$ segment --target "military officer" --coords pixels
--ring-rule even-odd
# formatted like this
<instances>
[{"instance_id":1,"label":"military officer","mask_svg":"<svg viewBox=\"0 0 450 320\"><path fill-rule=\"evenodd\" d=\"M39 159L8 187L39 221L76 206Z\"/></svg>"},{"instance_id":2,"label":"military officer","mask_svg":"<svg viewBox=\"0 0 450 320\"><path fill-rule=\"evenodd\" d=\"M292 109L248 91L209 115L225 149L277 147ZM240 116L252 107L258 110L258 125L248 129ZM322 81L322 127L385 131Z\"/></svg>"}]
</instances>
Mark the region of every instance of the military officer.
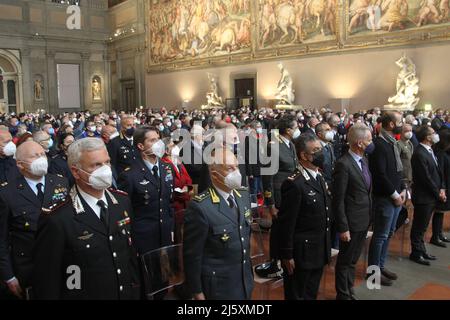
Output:
<instances>
[{"instance_id":1,"label":"military officer","mask_svg":"<svg viewBox=\"0 0 450 320\"><path fill-rule=\"evenodd\" d=\"M140 295L140 283L137 268L137 256L132 247L129 226L132 215L132 208L127 196L124 192L108 190L112 180L109 156L102 140L97 138L85 138L75 142L70 146L68 154L68 163L76 182L65 201L58 206L45 208L41 216L35 242L34 255L33 290L36 299L93 300L137 299Z\"/></svg>"},{"instance_id":2,"label":"military officer","mask_svg":"<svg viewBox=\"0 0 450 320\"><path fill-rule=\"evenodd\" d=\"M281 205L278 215L280 236L279 241L285 287L285 298L289 300L306 299L316 299L324 266L329 262L331 250L330 229L330 212L331 206L329 194L324 179L318 170L322 167L324 158L321 143L315 135L304 134L294 142L299 160L298 170L285 181L281 188Z\"/></svg>"},{"instance_id":3,"label":"military officer","mask_svg":"<svg viewBox=\"0 0 450 320\"><path fill-rule=\"evenodd\" d=\"M40 145L32 141L28 141L19 146L16 153L17 165L20 173L14 181L4 182L0 188L0 272L2 280L6 282L9 292L19 298L26 298L31 282L31 272L33 267L32 250L40 212L43 207L49 207L58 203L64 199L68 193L68 181L60 175L47 174L48 163L45 151Z\"/></svg>"},{"instance_id":4,"label":"military officer","mask_svg":"<svg viewBox=\"0 0 450 320\"><path fill-rule=\"evenodd\" d=\"M249 194L246 189L241 188L241 177L236 157L230 149L221 147L213 153L214 160L209 168L212 186L207 190L195 197L191 202L185 214L184 237L184 267L187 284L191 292L196 300L213 299L225 299L242 300L251 298L253 286L253 278L250 254L250 231L251 219Z\"/></svg>"},{"instance_id":5,"label":"military officer","mask_svg":"<svg viewBox=\"0 0 450 320\"><path fill-rule=\"evenodd\" d=\"M126 169L119 177L118 182L119 189L128 193L132 204L135 217L131 225L134 244L140 254L172 244L174 240L174 213L171 207L173 183L173 176L170 165L162 162L161 159L165 152L165 145L160 139L160 133L158 128L149 126L137 128L133 138L136 149L139 150L140 154L134 163L131 168Z\"/></svg>"},{"instance_id":6,"label":"military officer","mask_svg":"<svg viewBox=\"0 0 450 320\"><path fill-rule=\"evenodd\" d=\"M5 130L0 130L0 183L8 182L12 180L18 175L18 171L16 166L16 162L13 158L16 151L16 145L12 142L12 137L9 131Z\"/></svg>"},{"instance_id":7,"label":"military officer","mask_svg":"<svg viewBox=\"0 0 450 320\"><path fill-rule=\"evenodd\" d=\"M110 141L107 146L109 155L111 159L111 164L119 176L126 168L130 167L135 161L137 157L137 153L134 146L133 141L133 136L135 129L134 117L130 115L123 115L121 122L121 128L120 135L111 140Z\"/></svg>"}]
</instances>

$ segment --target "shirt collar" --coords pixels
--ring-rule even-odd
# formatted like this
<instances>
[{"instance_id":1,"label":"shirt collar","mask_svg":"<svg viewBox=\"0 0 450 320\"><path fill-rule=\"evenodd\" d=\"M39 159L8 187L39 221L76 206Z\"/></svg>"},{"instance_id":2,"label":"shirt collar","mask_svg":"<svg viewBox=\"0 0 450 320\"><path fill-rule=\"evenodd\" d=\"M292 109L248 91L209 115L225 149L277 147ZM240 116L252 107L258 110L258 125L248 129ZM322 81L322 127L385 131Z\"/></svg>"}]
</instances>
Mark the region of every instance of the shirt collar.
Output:
<instances>
[{"instance_id":1,"label":"shirt collar","mask_svg":"<svg viewBox=\"0 0 450 320\"><path fill-rule=\"evenodd\" d=\"M426 150L430 152L431 150L432 152L432 148L429 146L425 144L421 143L419 144L422 145Z\"/></svg>"},{"instance_id":2,"label":"shirt collar","mask_svg":"<svg viewBox=\"0 0 450 320\"><path fill-rule=\"evenodd\" d=\"M39 180L32 180L26 177L24 177L29 186L33 189L34 187L35 189L37 188L37 184L41 183L43 186L44 188L45 186L45 176L44 176Z\"/></svg>"},{"instance_id":3,"label":"shirt collar","mask_svg":"<svg viewBox=\"0 0 450 320\"><path fill-rule=\"evenodd\" d=\"M290 140L281 135L280 134L280 138L289 148L290 144Z\"/></svg>"},{"instance_id":4,"label":"shirt collar","mask_svg":"<svg viewBox=\"0 0 450 320\"><path fill-rule=\"evenodd\" d=\"M147 160L144 160L144 162L151 172L154 166L157 166L159 169L159 160L156 160L158 161L154 164Z\"/></svg>"},{"instance_id":5,"label":"shirt collar","mask_svg":"<svg viewBox=\"0 0 450 320\"><path fill-rule=\"evenodd\" d=\"M359 155L355 153L351 150L349 148L349 153L355 161L359 164L361 160L361 159L364 158Z\"/></svg>"},{"instance_id":6,"label":"shirt collar","mask_svg":"<svg viewBox=\"0 0 450 320\"><path fill-rule=\"evenodd\" d=\"M319 173L317 169L317 171L307 168L305 168L311 175L314 179L317 179L317 176L321 174Z\"/></svg>"},{"instance_id":7,"label":"shirt collar","mask_svg":"<svg viewBox=\"0 0 450 320\"><path fill-rule=\"evenodd\" d=\"M234 195L233 197L232 192L230 193L226 192L215 186L214 185L215 190L221 195L224 200L228 203L228 199L230 195L234 198Z\"/></svg>"},{"instance_id":8,"label":"shirt collar","mask_svg":"<svg viewBox=\"0 0 450 320\"><path fill-rule=\"evenodd\" d=\"M81 195L81 196L86 202L89 205L91 209L95 211L99 208L97 204L99 200L102 200L106 205L107 208L108 206L108 204L105 192L103 192L102 197L99 199L96 198L89 194L88 194L82 190L78 187L79 194Z\"/></svg>"}]
</instances>

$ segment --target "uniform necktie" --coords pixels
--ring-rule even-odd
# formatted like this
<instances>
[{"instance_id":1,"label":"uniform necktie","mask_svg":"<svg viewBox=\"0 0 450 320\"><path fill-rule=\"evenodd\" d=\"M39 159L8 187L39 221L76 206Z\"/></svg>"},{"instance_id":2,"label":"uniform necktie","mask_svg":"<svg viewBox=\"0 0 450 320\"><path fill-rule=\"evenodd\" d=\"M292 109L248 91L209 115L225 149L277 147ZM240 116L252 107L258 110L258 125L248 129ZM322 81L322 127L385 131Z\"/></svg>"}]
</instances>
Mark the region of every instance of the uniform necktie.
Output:
<instances>
[{"instance_id":1,"label":"uniform necktie","mask_svg":"<svg viewBox=\"0 0 450 320\"><path fill-rule=\"evenodd\" d=\"M232 207L232 209L236 207L233 196L231 195L230 195L227 200L228 200L228 202L231 209Z\"/></svg>"},{"instance_id":2,"label":"uniform necktie","mask_svg":"<svg viewBox=\"0 0 450 320\"><path fill-rule=\"evenodd\" d=\"M44 198L43 185L42 183L38 183L36 186L38 193L37 191L37 196L41 205L43 204Z\"/></svg>"},{"instance_id":3,"label":"uniform necktie","mask_svg":"<svg viewBox=\"0 0 450 320\"><path fill-rule=\"evenodd\" d=\"M366 185L367 189L370 189L371 182L371 178L369 172L369 171L366 164L363 159L360 159L361 167L364 180L364 181Z\"/></svg>"},{"instance_id":4,"label":"uniform necktie","mask_svg":"<svg viewBox=\"0 0 450 320\"><path fill-rule=\"evenodd\" d=\"M99 200L97 203L97 204L101 209L100 214L100 218L101 220L104 224L107 230L109 230L109 217L107 208L106 204L103 200Z\"/></svg>"},{"instance_id":5,"label":"uniform necktie","mask_svg":"<svg viewBox=\"0 0 450 320\"><path fill-rule=\"evenodd\" d=\"M158 173L158 168L155 164L152 169L153 177L154 175L155 179L158 179L159 178Z\"/></svg>"}]
</instances>

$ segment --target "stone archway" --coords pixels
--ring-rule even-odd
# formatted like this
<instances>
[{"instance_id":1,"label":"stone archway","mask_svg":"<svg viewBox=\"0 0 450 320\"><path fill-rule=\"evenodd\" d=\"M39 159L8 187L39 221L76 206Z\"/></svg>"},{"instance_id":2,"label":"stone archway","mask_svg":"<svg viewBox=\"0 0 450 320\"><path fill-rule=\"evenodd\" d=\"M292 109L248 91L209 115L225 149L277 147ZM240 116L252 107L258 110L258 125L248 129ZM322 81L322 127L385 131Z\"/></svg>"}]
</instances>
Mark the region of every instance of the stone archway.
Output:
<instances>
[{"instance_id":1,"label":"stone archway","mask_svg":"<svg viewBox=\"0 0 450 320\"><path fill-rule=\"evenodd\" d=\"M23 100L23 75L21 61L9 50L0 49L0 86L2 86L2 90L0 90L0 112L14 112L18 113L24 111Z\"/></svg>"}]
</instances>

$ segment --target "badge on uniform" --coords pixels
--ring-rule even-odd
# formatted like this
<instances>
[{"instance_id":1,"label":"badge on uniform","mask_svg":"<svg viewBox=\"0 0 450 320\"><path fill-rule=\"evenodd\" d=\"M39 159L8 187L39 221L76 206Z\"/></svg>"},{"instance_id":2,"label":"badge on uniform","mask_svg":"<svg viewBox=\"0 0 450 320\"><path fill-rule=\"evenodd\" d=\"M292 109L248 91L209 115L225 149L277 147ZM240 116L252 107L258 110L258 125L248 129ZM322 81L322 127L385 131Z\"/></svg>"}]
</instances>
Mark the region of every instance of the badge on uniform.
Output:
<instances>
[{"instance_id":1,"label":"badge on uniform","mask_svg":"<svg viewBox=\"0 0 450 320\"><path fill-rule=\"evenodd\" d=\"M120 227L127 225L130 223L130 219L128 216L127 218L117 221L117 225Z\"/></svg>"},{"instance_id":2,"label":"badge on uniform","mask_svg":"<svg viewBox=\"0 0 450 320\"><path fill-rule=\"evenodd\" d=\"M58 186L55 190L54 188L54 193L52 197L52 201L61 201L65 199L67 195L67 189L64 187Z\"/></svg>"},{"instance_id":3,"label":"badge on uniform","mask_svg":"<svg viewBox=\"0 0 450 320\"><path fill-rule=\"evenodd\" d=\"M228 234L226 233L224 233L221 238L221 239L223 242L227 242L230 238Z\"/></svg>"},{"instance_id":4,"label":"badge on uniform","mask_svg":"<svg viewBox=\"0 0 450 320\"><path fill-rule=\"evenodd\" d=\"M166 182L174 180L173 179L172 173L167 173L165 179Z\"/></svg>"},{"instance_id":5,"label":"badge on uniform","mask_svg":"<svg viewBox=\"0 0 450 320\"><path fill-rule=\"evenodd\" d=\"M314 196L317 194L315 192L311 190L308 194L308 196Z\"/></svg>"},{"instance_id":6,"label":"badge on uniform","mask_svg":"<svg viewBox=\"0 0 450 320\"><path fill-rule=\"evenodd\" d=\"M139 184L144 185L146 185L150 183L150 181L146 180L142 180L144 181L139 182Z\"/></svg>"},{"instance_id":7,"label":"badge on uniform","mask_svg":"<svg viewBox=\"0 0 450 320\"><path fill-rule=\"evenodd\" d=\"M93 235L93 233L89 234L89 232L88 231L84 231L82 236L79 236L78 239L81 240L86 240L90 239Z\"/></svg>"}]
</instances>

